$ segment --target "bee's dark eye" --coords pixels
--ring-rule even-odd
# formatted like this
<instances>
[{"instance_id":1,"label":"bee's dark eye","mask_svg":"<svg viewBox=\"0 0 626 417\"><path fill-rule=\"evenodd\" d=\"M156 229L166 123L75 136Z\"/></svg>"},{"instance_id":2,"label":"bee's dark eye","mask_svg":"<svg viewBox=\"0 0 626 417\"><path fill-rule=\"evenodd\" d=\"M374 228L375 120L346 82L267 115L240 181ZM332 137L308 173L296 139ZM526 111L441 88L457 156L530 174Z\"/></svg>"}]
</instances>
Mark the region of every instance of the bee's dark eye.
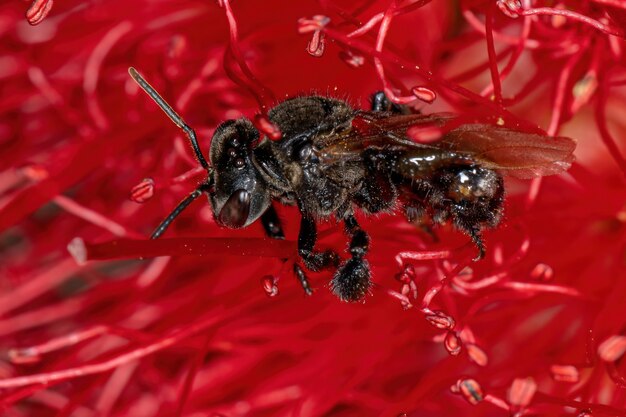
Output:
<instances>
[{"instance_id":1,"label":"bee's dark eye","mask_svg":"<svg viewBox=\"0 0 626 417\"><path fill-rule=\"evenodd\" d=\"M236 150L232 148L230 148L229 147L228 152L229 157L234 158L234 157L238 155L237 154Z\"/></svg>"},{"instance_id":2,"label":"bee's dark eye","mask_svg":"<svg viewBox=\"0 0 626 417\"><path fill-rule=\"evenodd\" d=\"M237 158L235 161L235 166L239 169L243 168L245 164L245 161L241 158Z\"/></svg>"}]
</instances>

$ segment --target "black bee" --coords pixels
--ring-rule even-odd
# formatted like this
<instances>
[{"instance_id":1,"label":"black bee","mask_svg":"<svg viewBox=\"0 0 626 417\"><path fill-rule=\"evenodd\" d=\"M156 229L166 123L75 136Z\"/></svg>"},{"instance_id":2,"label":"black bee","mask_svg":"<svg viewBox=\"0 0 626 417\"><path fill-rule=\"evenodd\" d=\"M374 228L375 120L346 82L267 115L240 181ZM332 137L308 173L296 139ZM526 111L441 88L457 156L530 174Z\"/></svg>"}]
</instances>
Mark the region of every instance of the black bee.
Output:
<instances>
[{"instance_id":1,"label":"black bee","mask_svg":"<svg viewBox=\"0 0 626 417\"><path fill-rule=\"evenodd\" d=\"M336 269L331 285L332 292L343 301L362 300L371 288L370 271L366 257L370 239L353 215L357 209L369 214L402 210L410 220L430 217L436 223L451 222L470 237L479 249L478 260L486 253L480 231L497 225L501 219L505 194L502 174L525 178L560 173L569 167L573 159L574 141L564 137L547 137L484 124L464 124L448 131L436 143L420 144L408 138L407 129L422 126L445 128L455 117L449 114L407 114L407 108L389 102L383 93L373 95L371 111L355 110L342 100L318 96L305 96L286 100L268 112L269 120L281 130L283 136L276 142L263 137L248 118L226 121L217 128L212 139L208 164L200 150L194 132L134 69L129 68L130 75L189 138L198 160L208 173L206 180L177 206L152 234L153 239L160 237L169 225L194 199L206 192L218 224L231 228L246 227L260 218L268 235L274 238L284 238L282 230L272 205L273 201L297 206L302 214L298 242L298 253L307 269L315 272L328 267ZM350 259L343 260L333 251L315 250L317 221L332 216L343 221L349 240ZM295 271L307 293L311 292L304 273L296 263Z\"/></svg>"}]
</instances>

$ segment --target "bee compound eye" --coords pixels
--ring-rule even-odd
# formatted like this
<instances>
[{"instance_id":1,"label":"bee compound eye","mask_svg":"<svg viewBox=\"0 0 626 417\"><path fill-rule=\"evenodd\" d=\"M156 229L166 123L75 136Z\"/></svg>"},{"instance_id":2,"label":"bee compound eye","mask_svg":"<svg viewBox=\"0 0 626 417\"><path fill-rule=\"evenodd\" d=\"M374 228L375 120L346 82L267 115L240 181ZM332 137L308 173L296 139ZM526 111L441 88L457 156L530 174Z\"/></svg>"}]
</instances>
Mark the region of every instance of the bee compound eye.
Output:
<instances>
[{"instance_id":1,"label":"bee compound eye","mask_svg":"<svg viewBox=\"0 0 626 417\"><path fill-rule=\"evenodd\" d=\"M242 169L245 165L245 161L241 158L237 158L235 161L235 165L238 169Z\"/></svg>"},{"instance_id":2,"label":"bee compound eye","mask_svg":"<svg viewBox=\"0 0 626 417\"><path fill-rule=\"evenodd\" d=\"M229 157L233 158L237 156L237 153L235 149L233 148L229 148L227 152L229 156Z\"/></svg>"},{"instance_id":3,"label":"bee compound eye","mask_svg":"<svg viewBox=\"0 0 626 417\"><path fill-rule=\"evenodd\" d=\"M248 218L250 207L250 193L240 188L231 195L220 211L218 219L221 224L231 228L240 228L244 226Z\"/></svg>"}]
</instances>

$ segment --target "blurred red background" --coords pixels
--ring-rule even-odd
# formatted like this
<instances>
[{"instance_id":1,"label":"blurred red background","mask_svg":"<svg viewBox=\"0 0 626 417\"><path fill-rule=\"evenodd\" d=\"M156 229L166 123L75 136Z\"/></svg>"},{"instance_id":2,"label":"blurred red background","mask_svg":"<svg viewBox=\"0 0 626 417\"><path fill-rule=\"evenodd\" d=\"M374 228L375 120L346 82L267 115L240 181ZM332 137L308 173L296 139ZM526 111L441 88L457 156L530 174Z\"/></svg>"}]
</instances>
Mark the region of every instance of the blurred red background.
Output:
<instances>
[{"instance_id":1,"label":"blurred red background","mask_svg":"<svg viewBox=\"0 0 626 417\"><path fill-rule=\"evenodd\" d=\"M10 0L0 5L0 405L5 416L375 416L626 415L626 371L624 362L626 313L624 151L624 40L625 6L618 0L560 1L264 1L237 0L223 5L213 1L24 1ZM135 85L126 70L135 66L197 131L206 155L214 127L225 119L259 114L260 102L270 106L285 97L314 92L344 98L357 107L367 108L369 95L385 86L406 97L416 85L436 92L435 103L414 102L423 112L455 111L472 120L493 123L502 116L507 124L524 130L537 125L552 135L566 135L578 140L577 161L568 174L531 182L507 180L508 197L503 225L486 233L487 259L477 263L468 262L468 238L450 228L437 228L438 242L397 215L361 219L372 239L370 259L375 287L364 303L343 304L328 291L329 272L310 275L315 294L307 298L283 260L284 250L272 243L258 243L270 257L226 255L214 237L263 238L259 223L238 232L217 227L205 199L195 202L171 227L163 241L108 245L115 238L143 239L203 177L183 135ZM77 264L66 248L75 237L97 246L103 259ZM337 223L323 223L321 246L344 250L345 239ZM416 279L400 281L396 254L407 251L433 259L410 261ZM297 209L280 208L289 242L295 241L299 222ZM181 257L181 245L199 243L201 237L207 251ZM383 15L390 26L383 46L375 49ZM324 44L323 52L308 45L317 30ZM330 18L326 26L305 26L316 15ZM278 296L268 297L265 290L278 279ZM384 81L376 70L375 57L384 68ZM256 81L239 68L244 61ZM234 21L229 24L225 6L231 7ZM445 316L436 324L431 309ZM238 38L229 41L235 21ZM162 256L151 259L156 244ZM409 289L414 281L417 300Z\"/></svg>"}]
</instances>

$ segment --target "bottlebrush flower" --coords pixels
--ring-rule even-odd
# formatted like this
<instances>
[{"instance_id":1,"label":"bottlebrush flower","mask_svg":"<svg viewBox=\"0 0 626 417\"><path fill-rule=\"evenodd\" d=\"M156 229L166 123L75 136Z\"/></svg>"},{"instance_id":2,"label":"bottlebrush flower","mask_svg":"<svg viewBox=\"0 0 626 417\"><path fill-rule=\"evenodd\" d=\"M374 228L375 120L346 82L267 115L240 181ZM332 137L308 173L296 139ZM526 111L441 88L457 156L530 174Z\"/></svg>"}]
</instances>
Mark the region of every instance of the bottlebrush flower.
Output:
<instances>
[{"instance_id":1,"label":"bottlebrush flower","mask_svg":"<svg viewBox=\"0 0 626 417\"><path fill-rule=\"evenodd\" d=\"M0 233L0 347L0 403L6 416L280 416L565 415L624 416L626 310L624 156L624 28L626 8L619 0L557 1L530 0L404 1L157 1L34 1L31 5L13 0L0 5ZM313 91L349 99L356 107L366 107L368 95L377 90L426 113L445 110L473 120L574 137L578 141L577 160L568 174L526 182L507 179L506 216L500 227L487 233L488 258L474 264L468 238L449 228L435 229L437 239L394 215L359 219L372 238L370 256L375 286L363 304L342 303L328 291L329 272L310 275L315 294L306 298L291 272L300 213L292 207L280 208L288 240L268 243L259 224L236 231L218 228L205 201L194 202L159 241L145 240L154 227L203 177L184 136L127 76L129 66L136 67L196 130L205 153L214 128L223 120L246 115L271 137L280 135L263 115L280 99ZM344 250L346 241L337 223L321 224L321 246ZM65 248L69 245L80 263Z\"/></svg>"}]
</instances>

